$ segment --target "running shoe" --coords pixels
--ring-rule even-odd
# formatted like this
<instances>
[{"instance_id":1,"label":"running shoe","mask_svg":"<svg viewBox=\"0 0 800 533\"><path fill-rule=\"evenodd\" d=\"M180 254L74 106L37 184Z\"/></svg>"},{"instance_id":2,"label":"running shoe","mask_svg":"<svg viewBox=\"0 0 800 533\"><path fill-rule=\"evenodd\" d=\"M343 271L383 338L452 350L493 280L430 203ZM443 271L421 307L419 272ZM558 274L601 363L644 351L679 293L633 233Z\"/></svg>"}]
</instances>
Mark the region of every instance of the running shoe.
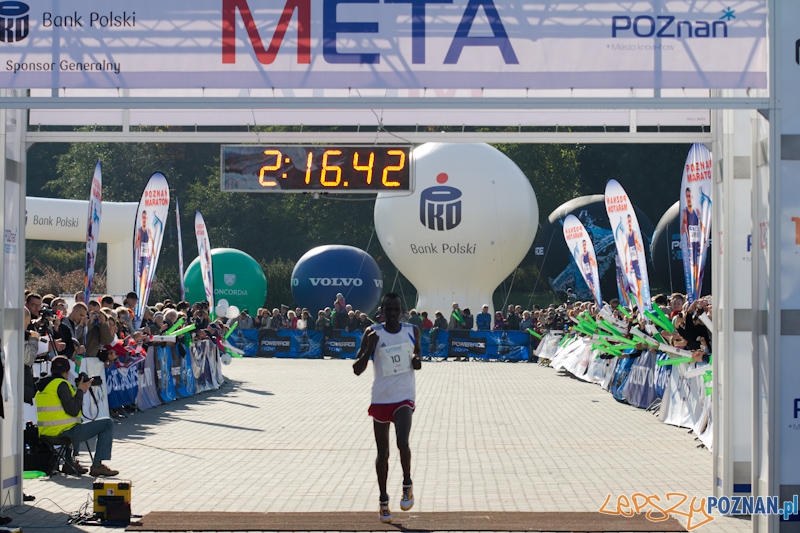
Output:
<instances>
[{"instance_id":1,"label":"running shoe","mask_svg":"<svg viewBox=\"0 0 800 533\"><path fill-rule=\"evenodd\" d=\"M400 504L401 510L406 511L410 510L414 506L413 485L403 485L402 498Z\"/></svg>"},{"instance_id":2,"label":"running shoe","mask_svg":"<svg viewBox=\"0 0 800 533\"><path fill-rule=\"evenodd\" d=\"M384 502L380 502L379 507L379 516L382 523L392 523L392 517L391 512L389 509L389 502L388 501Z\"/></svg>"}]
</instances>

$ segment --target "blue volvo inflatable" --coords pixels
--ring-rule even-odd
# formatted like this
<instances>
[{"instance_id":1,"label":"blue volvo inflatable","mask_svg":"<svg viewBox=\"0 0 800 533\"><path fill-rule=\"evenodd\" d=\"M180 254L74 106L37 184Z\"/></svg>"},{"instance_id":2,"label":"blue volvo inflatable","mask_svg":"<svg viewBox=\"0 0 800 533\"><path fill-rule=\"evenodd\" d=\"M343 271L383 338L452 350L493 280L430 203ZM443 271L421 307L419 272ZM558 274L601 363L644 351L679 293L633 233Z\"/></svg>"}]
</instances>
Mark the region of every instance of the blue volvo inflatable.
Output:
<instances>
[{"instance_id":1,"label":"blue volvo inflatable","mask_svg":"<svg viewBox=\"0 0 800 533\"><path fill-rule=\"evenodd\" d=\"M292 295L299 306L307 308L316 319L316 312L327 307L333 307L333 303L338 293L342 294L346 303L352 305L353 309L368 313L376 308L383 291L383 281L381 272L375 260L365 252L357 248L343 245L328 245L315 248L303 255L296 264L292 274Z\"/></svg>"}]
</instances>

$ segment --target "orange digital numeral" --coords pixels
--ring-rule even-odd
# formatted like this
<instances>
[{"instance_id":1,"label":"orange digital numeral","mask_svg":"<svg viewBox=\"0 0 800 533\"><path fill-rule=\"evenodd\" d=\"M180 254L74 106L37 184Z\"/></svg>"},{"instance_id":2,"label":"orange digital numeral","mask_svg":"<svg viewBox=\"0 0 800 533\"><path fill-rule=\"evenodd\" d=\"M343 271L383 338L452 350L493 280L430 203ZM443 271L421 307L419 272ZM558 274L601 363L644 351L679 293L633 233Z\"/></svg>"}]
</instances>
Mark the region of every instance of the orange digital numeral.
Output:
<instances>
[{"instance_id":1,"label":"orange digital numeral","mask_svg":"<svg viewBox=\"0 0 800 533\"><path fill-rule=\"evenodd\" d=\"M321 185L325 187L335 187L339 185L341 181L342 171L338 165L328 165L328 159L331 155L335 156L343 154L341 150L328 150L323 154L322 167L322 171L320 181ZM335 172L336 176L335 181L327 181L327 172Z\"/></svg>"},{"instance_id":2,"label":"orange digital numeral","mask_svg":"<svg viewBox=\"0 0 800 533\"><path fill-rule=\"evenodd\" d=\"M382 184L386 187L399 187L400 183L396 181L388 181L388 173L394 171L401 171L405 167L406 157L404 150L389 150L387 153L388 156L401 156L398 165L391 165L384 168L382 176Z\"/></svg>"},{"instance_id":3,"label":"orange digital numeral","mask_svg":"<svg viewBox=\"0 0 800 533\"><path fill-rule=\"evenodd\" d=\"M282 160L282 154L281 150L269 149L264 151L264 155L269 156L276 156L276 161L274 165L265 165L261 167L259 174L259 183L265 187L274 187L278 185L273 181L264 181L265 173L277 171L281 168ZM273 180L275 178L267 176Z\"/></svg>"},{"instance_id":4,"label":"orange digital numeral","mask_svg":"<svg viewBox=\"0 0 800 533\"><path fill-rule=\"evenodd\" d=\"M369 156L368 165L359 165L359 154L356 150L353 157L353 168L358 171L363 171L367 172L366 181L367 185L371 184L373 174L374 158L374 152L370 152Z\"/></svg>"},{"instance_id":5,"label":"orange digital numeral","mask_svg":"<svg viewBox=\"0 0 800 533\"><path fill-rule=\"evenodd\" d=\"M312 167L313 155L314 155L312 151L309 151L307 158L307 166L305 176L305 182L306 184L310 184L311 173Z\"/></svg>"}]
</instances>

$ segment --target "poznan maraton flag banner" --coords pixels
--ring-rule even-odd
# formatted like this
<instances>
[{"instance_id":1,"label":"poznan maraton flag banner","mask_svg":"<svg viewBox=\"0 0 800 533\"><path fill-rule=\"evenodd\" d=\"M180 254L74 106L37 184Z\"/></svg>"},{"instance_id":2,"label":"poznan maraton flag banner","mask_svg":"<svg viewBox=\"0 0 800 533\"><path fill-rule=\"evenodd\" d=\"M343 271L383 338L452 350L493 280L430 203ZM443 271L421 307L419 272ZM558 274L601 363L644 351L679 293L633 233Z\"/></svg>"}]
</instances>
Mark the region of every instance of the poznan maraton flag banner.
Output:
<instances>
[{"instance_id":1,"label":"poznan maraton flag banner","mask_svg":"<svg viewBox=\"0 0 800 533\"><path fill-rule=\"evenodd\" d=\"M691 147L685 164L681 186L680 209L680 244L682 252L687 299L691 303L700 296L710 235L712 210L712 154L704 145L697 143Z\"/></svg>"},{"instance_id":2,"label":"poznan maraton flag banner","mask_svg":"<svg viewBox=\"0 0 800 533\"><path fill-rule=\"evenodd\" d=\"M185 288L184 273L183 256L182 241L181 226L179 204L177 196L176 199L176 220L178 244L178 258L179 272L181 295L181 301L185 301Z\"/></svg>"},{"instance_id":3,"label":"poznan maraton flag banner","mask_svg":"<svg viewBox=\"0 0 800 533\"><path fill-rule=\"evenodd\" d=\"M571 214L566 217L563 226L564 237L568 248L593 296L598 307L602 307L602 296L599 281L598 268L594 246L588 233L579 219L575 216Z\"/></svg>"},{"instance_id":4,"label":"poznan maraton flag banner","mask_svg":"<svg viewBox=\"0 0 800 533\"><path fill-rule=\"evenodd\" d=\"M203 217L198 210L195 217L195 230L201 269L201 273L206 299L209 305L209 315L215 311L214 297L213 274L211 250L207 229Z\"/></svg>"},{"instance_id":5,"label":"poznan maraton flag banner","mask_svg":"<svg viewBox=\"0 0 800 533\"><path fill-rule=\"evenodd\" d=\"M605 191L605 201L606 209L614 236L617 250L625 275L636 298L639 311L651 309L650 292L646 260L645 249L638 221L631 202L623 188L616 180L612 179L607 183Z\"/></svg>"},{"instance_id":6,"label":"poznan maraton flag banner","mask_svg":"<svg viewBox=\"0 0 800 533\"><path fill-rule=\"evenodd\" d=\"M137 294L138 300L135 311L135 326L140 327L144 309L147 303L153 278L155 274L170 203L169 184L162 173L153 173L142 195L137 212L134 230L134 290Z\"/></svg>"},{"instance_id":7,"label":"poznan maraton flag banner","mask_svg":"<svg viewBox=\"0 0 800 533\"><path fill-rule=\"evenodd\" d=\"M84 301L89 303L92 288L95 269L100 223L102 212L102 183L101 164L99 160L96 164L91 184L87 222L86 245L85 275L84 280Z\"/></svg>"}]
</instances>

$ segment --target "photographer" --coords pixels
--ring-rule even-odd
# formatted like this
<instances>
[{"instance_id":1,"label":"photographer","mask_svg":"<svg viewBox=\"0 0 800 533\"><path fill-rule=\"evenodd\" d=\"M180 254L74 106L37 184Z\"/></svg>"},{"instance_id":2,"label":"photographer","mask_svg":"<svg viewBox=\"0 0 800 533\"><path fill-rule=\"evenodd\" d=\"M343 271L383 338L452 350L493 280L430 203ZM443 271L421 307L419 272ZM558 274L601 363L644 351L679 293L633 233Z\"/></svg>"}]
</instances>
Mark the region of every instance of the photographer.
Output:
<instances>
[{"instance_id":1,"label":"photographer","mask_svg":"<svg viewBox=\"0 0 800 533\"><path fill-rule=\"evenodd\" d=\"M103 346L112 343L113 339L113 335L108 327L106 315L99 310L91 309L89 313L89 319L87 327L87 332L85 350L86 357L97 357Z\"/></svg>"},{"instance_id":2,"label":"photographer","mask_svg":"<svg viewBox=\"0 0 800 533\"><path fill-rule=\"evenodd\" d=\"M31 331L27 329L31 322L31 314L28 308L24 306L24 315L25 337L23 360L24 366L24 380L23 389L24 402L33 405L33 398L36 392L35 383L32 367L38 353L39 335L37 331Z\"/></svg>"},{"instance_id":3,"label":"photographer","mask_svg":"<svg viewBox=\"0 0 800 533\"><path fill-rule=\"evenodd\" d=\"M92 378L82 373L78 378L77 389L66 379L70 370L69 360L61 355L52 359L51 376L41 379L37 383L37 391L36 398L39 436L57 437L61 436L69 438L73 443L80 443L97 436L96 446L93 463L88 473L93 476L114 476L120 473L102 464L102 460L109 460L111 456L114 423L109 418L82 423L81 410L84 395L99 377ZM86 469L70 459L64 466L65 473L73 473L79 475L86 473Z\"/></svg>"}]
</instances>

